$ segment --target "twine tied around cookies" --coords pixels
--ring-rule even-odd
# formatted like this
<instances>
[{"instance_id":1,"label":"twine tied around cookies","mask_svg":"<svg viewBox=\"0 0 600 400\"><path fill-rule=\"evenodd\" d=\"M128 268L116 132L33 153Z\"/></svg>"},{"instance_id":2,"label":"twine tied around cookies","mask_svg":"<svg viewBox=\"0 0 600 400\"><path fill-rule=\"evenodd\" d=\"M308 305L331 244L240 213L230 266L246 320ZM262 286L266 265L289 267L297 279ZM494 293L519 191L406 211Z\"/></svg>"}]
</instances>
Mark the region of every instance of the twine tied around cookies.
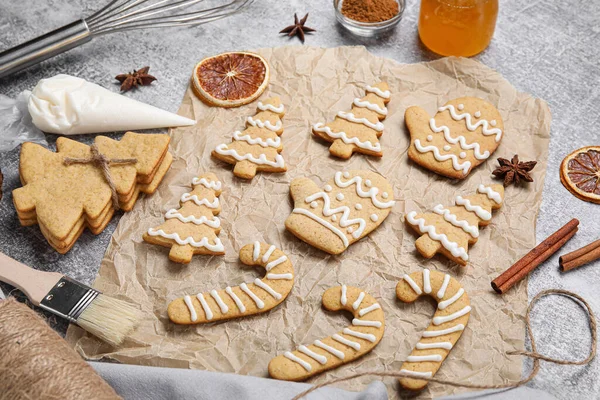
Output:
<instances>
[{"instance_id":1,"label":"twine tied around cookies","mask_svg":"<svg viewBox=\"0 0 600 400\"><path fill-rule=\"evenodd\" d=\"M90 146L91 156L87 158L81 158L65 157L63 160L64 165L81 164L92 164L100 169L111 191L111 196L113 207L116 211L120 209L119 205L118 194L113 180L110 173L110 165L124 165L137 163L137 158L117 158L109 159L100 152L96 144L95 143Z\"/></svg>"},{"instance_id":2,"label":"twine tied around cookies","mask_svg":"<svg viewBox=\"0 0 600 400\"><path fill-rule=\"evenodd\" d=\"M597 350L597 324L596 319L591 307L587 301L580 296L572 292L561 289L548 289L537 294L532 300L526 312L526 329L530 338L532 351L519 350L507 352L506 355L517 355L527 357L533 359L533 368L527 377L515 382L496 385L484 385L468 383L462 383L449 380L421 377L417 379L421 380L463 388L486 390L484 389L502 389L515 388L523 385L529 382L538 374L540 367L540 360L549 362L560 365L585 365L590 363L595 357ZM530 315L533 308L539 299L551 295L562 295L577 303L578 300L585 308L587 312L589 325L591 332L591 342L589 355L586 359L577 361L564 360L552 358L541 354L537 352L536 343L531 326ZM316 385L309 389L296 395L292 400L298 400L315 391L323 387L365 376L371 376L405 378L411 378L415 379L414 376L398 371L367 371L362 373L340 378L332 379Z\"/></svg>"}]
</instances>

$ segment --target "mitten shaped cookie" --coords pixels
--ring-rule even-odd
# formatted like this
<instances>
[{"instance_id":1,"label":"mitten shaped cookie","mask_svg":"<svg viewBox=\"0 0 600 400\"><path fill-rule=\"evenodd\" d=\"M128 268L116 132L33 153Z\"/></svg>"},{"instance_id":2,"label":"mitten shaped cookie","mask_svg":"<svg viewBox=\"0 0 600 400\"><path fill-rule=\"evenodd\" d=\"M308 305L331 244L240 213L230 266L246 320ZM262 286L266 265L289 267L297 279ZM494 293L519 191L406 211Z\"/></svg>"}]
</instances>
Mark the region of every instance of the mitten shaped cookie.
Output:
<instances>
[{"instance_id":1,"label":"mitten shaped cookie","mask_svg":"<svg viewBox=\"0 0 600 400\"><path fill-rule=\"evenodd\" d=\"M169 257L173 262L186 264L190 262L194 254L224 255L224 247L221 241L217 236L220 232L220 220L217 216L221 210L218 196L221 194L222 184L212 172L193 179L192 184L194 188L191 193L185 193L181 196L179 209L171 209L166 212L164 223L155 228L149 228L142 238L147 242L170 248Z\"/></svg>"},{"instance_id":2,"label":"mitten shaped cookie","mask_svg":"<svg viewBox=\"0 0 600 400\"><path fill-rule=\"evenodd\" d=\"M439 109L434 117L430 117L428 113L420 107L414 106L407 109L405 113L405 121L411 137L411 143L408 153L409 158L418 164L434 172L450 178L463 179L476 167L488 159L498 146L503 135L503 122L499 111L491 104L481 99L473 97L464 97L451 100Z\"/></svg>"},{"instance_id":3,"label":"mitten shaped cookie","mask_svg":"<svg viewBox=\"0 0 600 400\"><path fill-rule=\"evenodd\" d=\"M468 322L471 310L469 297L465 292L460 283L449 275L436 271L424 270L420 272L415 272L409 275L404 275L403 280L397 284L396 293L399 300L406 303L411 303L415 301L422 295L428 295L432 297L439 303L431 323L402 367L400 371L415 378L400 378L400 384L405 388L411 390L422 390L428 382L417 378L430 378L434 376L462 334Z\"/></svg>"},{"instance_id":4,"label":"mitten shaped cookie","mask_svg":"<svg viewBox=\"0 0 600 400\"><path fill-rule=\"evenodd\" d=\"M177 324L198 324L230 319L262 313L269 311L284 301L291 291L294 281L294 270L291 262L285 254L274 246L258 242L244 246L240 251L240 260L247 265L264 267L267 273L263 279L256 279L250 284L243 283L235 287L228 286L221 290L213 290L193 296L185 296L170 303L168 307L168 315L170 320Z\"/></svg>"},{"instance_id":5,"label":"mitten shaped cookie","mask_svg":"<svg viewBox=\"0 0 600 400\"><path fill-rule=\"evenodd\" d=\"M468 258L467 250L469 245L474 244L479 238L479 226L485 226L490 223L492 216L492 210L500 209L504 196L504 187L498 183L487 187L481 184L478 188L476 194L464 197L458 195L455 200L456 206L447 208L439 204L433 208L433 213L418 214L414 211L408 213L405 220L415 231L422 235L415 243L417 249L421 255L427 258L432 258L438 252L460 265L466 265Z\"/></svg>"},{"instance_id":6,"label":"mitten shaped cookie","mask_svg":"<svg viewBox=\"0 0 600 400\"><path fill-rule=\"evenodd\" d=\"M384 126L380 121L384 119L388 113L386 105L390 100L390 93L388 85L383 81L373 86L365 86L366 95L361 98L355 98L350 112L338 111L334 121L326 124L320 123L313 125L313 134L333 144L329 147L330 153L335 156L344 159L350 158L354 152L380 157L383 155L379 138L383 134Z\"/></svg>"},{"instance_id":7,"label":"mitten shaped cookie","mask_svg":"<svg viewBox=\"0 0 600 400\"><path fill-rule=\"evenodd\" d=\"M340 254L350 245L367 235L381 224L390 213L391 207L395 204L392 187L384 177L374 172L369 171L355 170L356 171L337 172L332 180L320 190L312 180L305 178L295 179L290 185L290 192L294 202L294 208L291 215L286 220L285 225L287 229L299 238L313 246L331 254Z\"/></svg>"},{"instance_id":8,"label":"mitten shaped cookie","mask_svg":"<svg viewBox=\"0 0 600 400\"><path fill-rule=\"evenodd\" d=\"M287 170L283 157L279 154L283 149L280 136L283 132L281 119L284 115L284 107L277 96L258 103L257 114L253 117L247 117L246 128L243 132L237 131L233 133L233 143L217 145L211 156L235 166L233 171L235 176L245 179L252 179L258 171L273 172L283 172Z\"/></svg>"},{"instance_id":9,"label":"mitten shaped cookie","mask_svg":"<svg viewBox=\"0 0 600 400\"><path fill-rule=\"evenodd\" d=\"M353 314L352 325L333 335L320 340L316 340L308 346L300 345L296 351L283 353L270 361L268 369L270 376L276 379L295 381L301 381L327 370L335 368L359 358L372 350L380 341L384 333L384 313L374 297L354 287L344 285L328 289L323 295L322 304L328 311L335 311L346 310Z\"/></svg>"}]
</instances>

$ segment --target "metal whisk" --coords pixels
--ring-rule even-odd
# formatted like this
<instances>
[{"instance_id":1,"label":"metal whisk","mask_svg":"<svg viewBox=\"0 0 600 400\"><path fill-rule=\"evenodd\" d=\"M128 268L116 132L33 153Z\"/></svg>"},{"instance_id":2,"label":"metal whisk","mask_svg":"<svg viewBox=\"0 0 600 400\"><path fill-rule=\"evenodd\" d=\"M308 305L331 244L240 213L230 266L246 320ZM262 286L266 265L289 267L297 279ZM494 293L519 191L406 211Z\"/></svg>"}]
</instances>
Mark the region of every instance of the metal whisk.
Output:
<instances>
[{"instance_id":1,"label":"metal whisk","mask_svg":"<svg viewBox=\"0 0 600 400\"><path fill-rule=\"evenodd\" d=\"M176 27L203 24L223 18L236 13L254 0L231 0L227 3L196 8L206 0L112 0L104 7L89 17L71 23L37 38L0 53L0 79L47 59L90 41L95 37L100 35L128 30L154 28Z\"/></svg>"}]
</instances>

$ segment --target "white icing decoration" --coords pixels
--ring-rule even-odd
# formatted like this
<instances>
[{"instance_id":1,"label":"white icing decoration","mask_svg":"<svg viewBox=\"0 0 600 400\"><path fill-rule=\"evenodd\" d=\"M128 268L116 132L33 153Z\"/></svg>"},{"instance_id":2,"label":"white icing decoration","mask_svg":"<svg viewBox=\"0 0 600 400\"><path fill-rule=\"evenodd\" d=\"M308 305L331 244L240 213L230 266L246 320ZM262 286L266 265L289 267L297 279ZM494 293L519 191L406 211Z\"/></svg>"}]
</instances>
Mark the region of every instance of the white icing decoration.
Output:
<instances>
[{"instance_id":1,"label":"white icing decoration","mask_svg":"<svg viewBox=\"0 0 600 400\"><path fill-rule=\"evenodd\" d=\"M377 222L379 218L377 214L371 214L370 217L371 221L376 222Z\"/></svg>"},{"instance_id":2,"label":"white icing decoration","mask_svg":"<svg viewBox=\"0 0 600 400\"><path fill-rule=\"evenodd\" d=\"M433 140L433 136L432 135L428 135L426 138L427 141L430 142Z\"/></svg>"},{"instance_id":3,"label":"white icing decoration","mask_svg":"<svg viewBox=\"0 0 600 400\"><path fill-rule=\"evenodd\" d=\"M426 361L441 362L442 360L442 356L438 354L433 355L413 356L408 356L406 361L415 363L418 362L428 362Z\"/></svg>"},{"instance_id":4,"label":"white icing decoration","mask_svg":"<svg viewBox=\"0 0 600 400\"><path fill-rule=\"evenodd\" d=\"M279 154L275 154L275 161L267 160L267 156L265 154L261 154L258 158L249 153L248 154L240 155L236 150L232 149L228 149L226 144L220 144L214 149L218 154L230 156L239 161L243 161L248 160L254 163L261 165L268 165L272 167L279 168L284 168L285 164L283 157Z\"/></svg>"},{"instance_id":5,"label":"white icing decoration","mask_svg":"<svg viewBox=\"0 0 600 400\"><path fill-rule=\"evenodd\" d=\"M488 198L492 200L498 204L502 204L502 197L499 192L494 191L491 187L487 187L482 184L481 183L478 187L477 192L479 193L486 194Z\"/></svg>"},{"instance_id":6,"label":"white icing decoration","mask_svg":"<svg viewBox=\"0 0 600 400\"><path fill-rule=\"evenodd\" d=\"M356 98L353 100L353 104L358 107L370 109L368 110L376 112L379 114L387 117L388 111L389 110L385 107L381 108L376 104L370 102L366 100L362 101L361 100L360 98Z\"/></svg>"},{"instance_id":7,"label":"white icing decoration","mask_svg":"<svg viewBox=\"0 0 600 400\"><path fill-rule=\"evenodd\" d=\"M324 343L319 340L315 340L314 345L327 351L332 354L336 357L342 360L346 359L345 358L345 354L341 351L334 348Z\"/></svg>"},{"instance_id":8,"label":"white icing decoration","mask_svg":"<svg viewBox=\"0 0 600 400\"><path fill-rule=\"evenodd\" d=\"M400 372L404 373L412 377L419 378L431 378L432 376L432 372L422 372L414 371L403 369L401 369Z\"/></svg>"},{"instance_id":9,"label":"white icing decoration","mask_svg":"<svg viewBox=\"0 0 600 400\"><path fill-rule=\"evenodd\" d=\"M347 230L348 235L349 234L352 234L354 231L355 230L351 227L350 226Z\"/></svg>"},{"instance_id":10,"label":"white icing decoration","mask_svg":"<svg viewBox=\"0 0 600 400\"><path fill-rule=\"evenodd\" d=\"M268 272L272 269L276 267L281 264L287 260L287 256L284 255L273 261L268 263L265 267L266 271Z\"/></svg>"},{"instance_id":11,"label":"white icing decoration","mask_svg":"<svg viewBox=\"0 0 600 400\"><path fill-rule=\"evenodd\" d=\"M358 297L354 303L352 305L353 309L356 310L359 308L365 296L365 293L361 291Z\"/></svg>"},{"instance_id":12,"label":"white icing decoration","mask_svg":"<svg viewBox=\"0 0 600 400\"><path fill-rule=\"evenodd\" d=\"M386 192L383 192L382 194L382 198L387 199L389 196L390 195Z\"/></svg>"},{"instance_id":13,"label":"white icing decoration","mask_svg":"<svg viewBox=\"0 0 600 400\"><path fill-rule=\"evenodd\" d=\"M403 278L409 285L417 295L421 295L422 294L422 290L410 276L404 273Z\"/></svg>"},{"instance_id":14,"label":"white icing decoration","mask_svg":"<svg viewBox=\"0 0 600 400\"><path fill-rule=\"evenodd\" d=\"M379 309L382 307L377 303L374 304L359 311L359 316L362 317L367 314L377 309Z\"/></svg>"},{"instance_id":15,"label":"white icing decoration","mask_svg":"<svg viewBox=\"0 0 600 400\"><path fill-rule=\"evenodd\" d=\"M242 314L246 312L246 308L245 307L238 296L234 293L231 287L227 286L225 290L226 292L232 299Z\"/></svg>"},{"instance_id":16,"label":"white icing decoration","mask_svg":"<svg viewBox=\"0 0 600 400\"><path fill-rule=\"evenodd\" d=\"M362 210L362 205L360 203L356 203L358 204L354 204L356 205L354 206L356 210Z\"/></svg>"},{"instance_id":17,"label":"white icing decoration","mask_svg":"<svg viewBox=\"0 0 600 400\"><path fill-rule=\"evenodd\" d=\"M466 126L469 131L475 131L480 125L482 128L482 133L487 136L491 135L495 135L495 141L497 142L501 139L502 135L502 131L498 128L494 128L490 129L488 125L496 126L496 120L491 120L488 124L488 120L482 119L473 124L471 120L471 115L468 113L457 114L455 109L453 105L447 105L438 109L442 113L445 109L449 111L452 118L457 121L465 119ZM459 105L459 110L462 110Z\"/></svg>"},{"instance_id":18,"label":"white icing decoration","mask_svg":"<svg viewBox=\"0 0 600 400\"><path fill-rule=\"evenodd\" d=\"M379 132L383 131L384 127L383 123L379 121L375 123L371 122L366 118L358 118L352 113L350 112L338 111L337 116L348 121L355 123L359 123Z\"/></svg>"},{"instance_id":19,"label":"white icing decoration","mask_svg":"<svg viewBox=\"0 0 600 400\"><path fill-rule=\"evenodd\" d=\"M261 248L260 242L259 241L255 241L254 243L253 252L253 261L257 261L259 257Z\"/></svg>"},{"instance_id":20,"label":"white icing decoration","mask_svg":"<svg viewBox=\"0 0 600 400\"><path fill-rule=\"evenodd\" d=\"M247 283L243 283L238 287L251 298L259 309L263 309L265 305L264 302L251 291L246 284Z\"/></svg>"},{"instance_id":21,"label":"white icing decoration","mask_svg":"<svg viewBox=\"0 0 600 400\"><path fill-rule=\"evenodd\" d=\"M242 135L240 131L235 131L233 134L233 138L238 141L244 141L252 145L258 144L262 147L268 147L279 148L281 144L281 139L278 135L275 139L271 138L264 139L257 137L253 138L248 134Z\"/></svg>"},{"instance_id":22,"label":"white icing decoration","mask_svg":"<svg viewBox=\"0 0 600 400\"><path fill-rule=\"evenodd\" d=\"M309 373L312 369L311 365L307 362L296 356L293 353L289 352L285 352L283 356L297 363L303 367Z\"/></svg>"},{"instance_id":23,"label":"white icing decoration","mask_svg":"<svg viewBox=\"0 0 600 400\"><path fill-rule=\"evenodd\" d=\"M464 104L459 104L458 107L459 110L463 110L464 108ZM441 111L441 108L440 109Z\"/></svg>"},{"instance_id":24,"label":"white icing decoration","mask_svg":"<svg viewBox=\"0 0 600 400\"><path fill-rule=\"evenodd\" d=\"M463 159L466 158L467 155L466 152L462 151L464 152L460 152L459 155L459 157Z\"/></svg>"},{"instance_id":25,"label":"white icing decoration","mask_svg":"<svg viewBox=\"0 0 600 400\"><path fill-rule=\"evenodd\" d=\"M342 285L341 290L341 296L340 300L341 304L345 306L347 303L347 287L346 285Z\"/></svg>"},{"instance_id":26,"label":"white icing decoration","mask_svg":"<svg viewBox=\"0 0 600 400\"><path fill-rule=\"evenodd\" d=\"M325 185L324 189L326 192L330 192L332 191L332 187L329 185Z\"/></svg>"},{"instance_id":27,"label":"white icing decoration","mask_svg":"<svg viewBox=\"0 0 600 400\"><path fill-rule=\"evenodd\" d=\"M444 145L443 150L448 151L450 151L451 147L450 145Z\"/></svg>"},{"instance_id":28,"label":"white icing decoration","mask_svg":"<svg viewBox=\"0 0 600 400\"><path fill-rule=\"evenodd\" d=\"M456 204L465 207L468 211L473 212L481 219L487 221L491 219L492 217L491 213L487 211L481 207L477 205L472 205L468 199L465 199L461 196L457 196L455 200Z\"/></svg>"},{"instance_id":29,"label":"white icing decoration","mask_svg":"<svg viewBox=\"0 0 600 400\"><path fill-rule=\"evenodd\" d=\"M343 337L338 334L333 334L332 339L337 341L341 343L358 351L360 350L361 346L359 343L349 340Z\"/></svg>"},{"instance_id":30,"label":"white icing decoration","mask_svg":"<svg viewBox=\"0 0 600 400\"><path fill-rule=\"evenodd\" d=\"M366 180L365 181L365 187L366 185L369 189L372 185L372 182L368 179Z\"/></svg>"},{"instance_id":31,"label":"white icing decoration","mask_svg":"<svg viewBox=\"0 0 600 400\"><path fill-rule=\"evenodd\" d=\"M337 221L337 217L338 216L334 215L331 217L332 221Z\"/></svg>"},{"instance_id":32,"label":"white icing decoration","mask_svg":"<svg viewBox=\"0 0 600 400\"><path fill-rule=\"evenodd\" d=\"M210 294L218 305L222 313L223 314L229 313L228 312L228 307L223 301L216 290L211 290Z\"/></svg>"},{"instance_id":33,"label":"white icing decoration","mask_svg":"<svg viewBox=\"0 0 600 400\"><path fill-rule=\"evenodd\" d=\"M327 358L324 356L316 353L311 350L307 347L303 345L298 346L298 351L312 358L318 362L323 365L327 363Z\"/></svg>"},{"instance_id":34,"label":"white icing decoration","mask_svg":"<svg viewBox=\"0 0 600 400\"><path fill-rule=\"evenodd\" d=\"M335 139L341 139L344 143L349 144L353 144L363 149L369 150L375 152L381 152L381 145L378 141L376 144L373 144L369 141L361 141L356 137L349 138L346 133L342 131L338 132L333 132L330 127L326 126L322 123L318 123L313 125L313 130L325 133L329 136Z\"/></svg>"},{"instance_id":35,"label":"white icing decoration","mask_svg":"<svg viewBox=\"0 0 600 400\"><path fill-rule=\"evenodd\" d=\"M446 342L426 343L422 343L420 342L416 344L416 349L420 350L435 349L439 348L449 350L451 350L453 346L451 342Z\"/></svg>"},{"instance_id":36,"label":"white icing decoration","mask_svg":"<svg viewBox=\"0 0 600 400\"><path fill-rule=\"evenodd\" d=\"M453 154L442 155L437 147L430 145L426 146L422 146L420 140L416 139L414 142L415 147L419 152L423 153L432 152L434 157L437 161L442 162L448 160L452 160L452 165L455 170L464 172L462 174L467 174L471 166L471 162L467 161L460 163L457 156Z\"/></svg>"},{"instance_id":37,"label":"white icing decoration","mask_svg":"<svg viewBox=\"0 0 600 400\"><path fill-rule=\"evenodd\" d=\"M293 274L289 273L277 274L273 273L269 273L266 275L266 279L273 280L293 280Z\"/></svg>"},{"instance_id":38,"label":"white icing decoration","mask_svg":"<svg viewBox=\"0 0 600 400\"><path fill-rule=\"evenodd\" d=\"M469 233L472 237L477 238L479 234L478 226L471 225L465 220L458 220L457 216L449 211L449 210L444 208L440 203L433 208L434 212L438 214L443 216L444 220L445 220L455 226L460 228L467 233Z\"/></svg>"},{"instance_id":39,"label":"white icing decoration","mask_svg":"<svg viewBox=\"0 0 600 400\"><path fill-rule=\"evenodd\" d=\"M480 118L481 117L481 113L480 111L476 111L474 114L474 115L476 118Z\"/></svg>"},{"instance_id":40,"label":"white icing decoration","mask_svg":"<svg viewBox=\"0 0 600 400\"><path fill-rule=\"evenodd\" d=\"M185 303L190 313L190 318L192 322L196 321L197 319L197 314L194 307L193 306L190 295L189 297L187 294L183 299L184 299L184 303Z\"/></svg>"},{"instance_id":41,"label":"white icing decoration","mask_svg":"<svg viewBox=\"0 0 600 400\"><path fill-rule=\"evenodd\" d=\"M349 247L349 242L347 238L344 233L327 221L315 215L307 210L300 208L295 208L292 213L296 213L304 215L314 220L329 229L339 237L342 241L345 248Z\"/></svg>"},{"instance_id":42,"label":"white icing decoration","mask_svg":"<svg viewBox=\"0 0 600 400\"><path fill-rule=\"evenodd\" d=\"M160 236L169 239L175 240L177 244L182 245L190 245L197 248L204 247L214 252L220 252L224 251L224 246L219 238L215 238L215 244L210 244L207 237L203 237L199 242L195 241L193 237L188 237L184 239L181 238L178 233L173 233L167 234L163 229L155 230L151 227L148 231L149 236Z\"/></svg>"},{"instance_id":43,"label":"white icing decoration","mask_svg":"<svg viewBox=\"0 0 600 400\"><path fill-rule=\"evenodd\" d=\"M437 233L434 225L425 225L425 219L421 218L415 218L417 213L413 211L407 214L407 219L411 225L418 226L420 232L423 234L427 233L431 239L438 241L455 257L459 257L467 262L468 258L468 255L464 248L459 246L458 243L450 241L446 235Z\"/></svg>"},{"instance_id":44,"label":"white icing decoration","mask_svg":"<svg viewBox=\"0 0 600 400\"><path fill-rule=\"evenodd\" d=\"M312 208L316 208L318 207L318 203L315 201L314 201L310 203L310 207Z\"/></svg>"},{"instance_id":45,"label":"white icing decoration","mask_svg":"<svg viewBox=\"0 0 600 400\"><path fill-rule=\"evenodd\" d=\"M457 292L457 293L447 300L443 301L438 304L438 309L443 310L453 304L461 298L464 293L465 292L463 288L460 288Z\"/></svg>"},{"instance_id":46,"label":"white icing decoration","mask_svg":"<svg viewBox=\"0 0 600 400\"><path fill-rule=\"evenodd\" d=\"M307 202L313 202L320 198L322 199L324 203L322 212L324 216L329 217L335 214L342 213L339 223L341 227L345 228L358 223L359 227L352 235L357 240L363 232L366 226L366 221L361 218L350 219L350 207L342 205L336 208L331 209L331 201L329 195L325 192L318 192L307 197L305 201Z\"/></svg>"},{"instance_id":47,"label":"white icing decoration","mask_svg":"<svg viewBox=\"0 0 600 400\"><path fill-rule=\"evenodd\" d=\"M196 205L201 206L205 206L209 208L214 209L219 207L219 198L217 197L216 196L212 202L205 198L199 199L197 195L196 194L192 195L191 193L185 193L181 196L180 201L183 203L189 201L193 201Z\"/></svg>"},{"instance_id":48,"label":"white icing decoration","mask_svg":"<svg viewBox=\"0 0 600 400\"><path fill-rule=\"evenodd\" d=\"M433 324L435 325L439 325L452 321L465 315L471 311L471 307L469 306L465 306L464 308L452 314L446 316L442 316L434 317L433 320Z\"/></svg>"},{"instance_id":49,"label":"white icing decoration","mask_svg":"<svg viewBox=\"0 0 600 400\"><path fill-rule=\"evenodd\" d=\"M276 132L280 131L282 127L282 123L281 120L277 120L277 121L274 126L270 121L263 121L258 119L254 119L252 116L248 116L250 117L247 117L247 123L255 127L261 128L265 128L274 132Z\"/></svg>"},{"instance_id":50,"label":"white icing decoration","mask_svg":"<svg viewBox=\"0 0 600 400\"><path fill-rule=\"evenodd\" d=\"M272 254L276 249L277 248L273 245L271 245L265 253L262 258L262 263L267 262L270 258Z\"/></svg>"},{"instance_id":51,"label":"white icing decoration","mask_svg":"<svg viewBox=\"0 0 600 400\"><path fill-rule=\"evenodd\" d=\"M458 324L454 326L453 327L441 330L428 331L424 331L422 335L422 337L428 338L429 337L436 337L445 335L464 330L465 326L462 324Z\"/></svg>"},{"instance_id":52,"label":"white icing decoration","mask_svg":"<svg viewBox=\"0 0 600 400\"><path fill-rule=\"evenodd\" d=\"M380 89L376 87L373 87L369 85L368 85L366 86L365 87L365 91L368 92L374 93L380 97L385 99L389 99L391 94L389 90L383 91Z\"/></svg>"},{"instance_id":53,"label":"white icing decoration","mask_svg":"<svg viewBox=\"0 0 600 400\"><path fill-rule=\"evenodd\" d=\"M282 297L282 295L273 289L268 285L259 279L257 277L254 282L255 285L263 289L264 290L277 300L280 300Z\"/></svg>"},{"instance_id":54,"label":"white icing decoration","mask_svg":"<svg viewBox=\"0 0 600 400\"><path fill-rule=\"evenodd\" d=\"M380 328L383 324L379 321L360 320L360 319L355 318L352 320L352 324L356 326L360 326L375 327Z\"/></svg>"},{"instance_id":55,"label":"white icing decoration","mask_svg":"<svg viewBox=\"0 0 600 400\"><path fill-rule=\"evenodd\" d=\"M213 316L213 314L208 304L204 298L202 293L200 293L196 295L196 296L200 303L204 311L207 320L212 320Z\"/></svg>"},{"instance_id":56,"label":"white icing decoration","mask_svg":"<svg viewBox=\"0 0 600 400\"><path fill-rule=\"evenodd\" d=\"M345 171L344 173L343 171L343 177L345 178L349 178L350 175L349 172Z\"/></svg>"},{"instance_id":57,"label":"white icing decoration","mask_svg":"<svg viewBox=\"0 0 600 400\"><path fill-rule=\"evenodd\" d=\"M423 277L423 291L427 294L431 293L432 289L431 287L430 276L430 271L427 269L423 269L422 273Z\"/></svg>"},{"instance_id":58,"label":"white icing decoration","mask_svg":"<svg viewBox=\"0 0 600 400\"><path fill-rule=\"evenodd\" d=\"M443 132L445 139L449 142L453 144L459 143L461 148L464 150L473 150L475 158L482 160L489 158L491 152L487 151L481 153L481 147L479 143L475 142L467 144L465 137L461 135L456 137L451 137L450 130L447 126L443 125L439 127L436 126L434 118L430 118L430 129L436 133ZM446 146L444 146L444 150L448 151L450 148L446 149Z\"/></svg>"},{"instance_id":59,"label":"white icing decoration","mask_svg":"<svg viewBox=\"0 0 600 400\"><path fill-rule=\"evenodd\" d=\"M261 102L259 102L257 106L261 111L271 111L275 113L280 114L284 112L284 107L282 103L279 107L277 107L273 106L275 105L269 104L265 104Z\"/></svg>"},{"instance_id":60,"label":"white icing decoration","mask_svg":"<svg viewBox=\"0 0 600 400\"><path fill-rule=\"evenodd\" d=\"M355 176L351 179L345 182L341 180L342 172L336 172L334 180L336 185L340 187L345 188L353 184L356 184L356 192L360 197L365 198L370 198L372 202L375 207L383 209L392 207L395 203L395 201L382 202L376 197L379 192L379 188L373 187L366 191L362 188L362 182L363 178L360 176ZM344 175L346 179L349 175L348 176Z\"/></svg>"},{"instance_id":61,"label":"white icing decoration","mask_svg":"<svg viewBox=\"0 0 600 400\"><path fill-rule=\"evenodd\" d=\"M220 190L222 187L222 183L219 181L210 181L205 178L200 178L197 177L193 178L192 183L194 185L202 185L209 189L216 190Z\"/></svg>"},{"instance_id":62,"label":"white icing decoration","mask_svg":"<svg viewBox=\"0 0 600 400\"><path fill-rule=\"evenodd\" d=\"M437 297L441 300L444 296L451 278L449 274L445 274L444 279L442 285L437 293Z\"/></svg>"},{"instance_id":63,"label":"white icing decoration","mask_svg":"<svg viewBox=\"0 0 600 400\"><path fill-rule=\"evenodd\" d=\"M214 215L210 221L206 216L196 217L194 215L190 215L185 217L175 209L169 209L165 214L165 219L170 219L177 218L182 222L187 223L192 222L197 225L205 224L213 228L220 228L220 219Z\"/></svg>"},{"instance_id":64,"label":"white icing decoration","mask_svg":"<svg viewBox=\"0 0 600 400\"><path fill-rule=\"evenodd\" d=\"M373 343L377 340L375 335L371 334L367 334L349 329L350 328L344 328L343 331L344 334L367 340Z\"/></svg>"},{"instance_id":65,"label":"white icing decoration","mask_svg":"<svg viewBox=\"0 0 600 400\"><path fill-rule=\"evenodd\" d=\"M342 193L338 193L336 196L336 198L339 202L340 201L344 200L344 195Z\"/></svg>"}]
</instances>

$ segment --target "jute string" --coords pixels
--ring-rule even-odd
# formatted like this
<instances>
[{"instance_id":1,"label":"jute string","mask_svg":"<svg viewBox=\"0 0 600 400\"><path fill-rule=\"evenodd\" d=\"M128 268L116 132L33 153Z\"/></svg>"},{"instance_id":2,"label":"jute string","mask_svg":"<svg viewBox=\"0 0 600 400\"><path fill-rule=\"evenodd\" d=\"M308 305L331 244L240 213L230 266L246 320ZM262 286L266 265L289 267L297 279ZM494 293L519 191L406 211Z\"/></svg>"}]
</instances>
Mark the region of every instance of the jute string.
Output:
<instances>
[{"instance_id":1,"label":"jute string","mask_svg":"<svg viewBox=\"0 0 600 400\"><path fill-rule=\"evenodd\" d=\"M30 400L34 399L55 400L74 400L89 399L116 400L120 398L108 384L55 332L35 312L25 305L11 298L0 302L0 400Z\"/></svg>"},{"instance_id":2,"label":"jute string","mask_svg":"<svg viewBox=\"0 0 600 400\"><path fill-rule=\"evenodd\" d=\"M110 165L120 165L133 164L137 162L137 158L120 158L110 159L101 154L95 142L90 148L91 152L91 157L87 158L79 158L65 157L63 161L64 165L81 164L92 164L100 169L111 191L111 195L113 207L115 210L119 210L119 205L118 194L113 180L110 173Z\"/></svg>"},{"instance_id":3,"label":"jute string","mask_svg":"<svg viewBox=\"0 0 600 400\"><path fill-rule=\"evenodd\" d=\"M530 381L538 374L540 367L540 360L562 365L583 365L587 364L593 360L596 354L597 348L597 325L595 316L588 302L578 295L570 291L559 289L550 289L541 292L533 298L526 312L526 326L527 332L530 338L532 351L528 351L520 350L507 352L506 354L528 357L533 359L533 367L530 373L527 377L515 382L496 385L485 385L469 383L462 383L448 380L433 378L419 378L417 379L456 387L475 389L501 389L512 388L524 385ZM588 320L591 331L591 343L589 355L586 359L578 361L562 360L549 357L538 353L531 325L530 316L533 308L539 299L549 295L560 295L568 297L572 301L578 300L586 309L588 316ZM368 371L350 376L329 380L319 384L295 396L292 400L297 400L323 387L365 376L371 376L405 378L413 378L415 377L399 371Z\"/></svg>"}]
</instances>

